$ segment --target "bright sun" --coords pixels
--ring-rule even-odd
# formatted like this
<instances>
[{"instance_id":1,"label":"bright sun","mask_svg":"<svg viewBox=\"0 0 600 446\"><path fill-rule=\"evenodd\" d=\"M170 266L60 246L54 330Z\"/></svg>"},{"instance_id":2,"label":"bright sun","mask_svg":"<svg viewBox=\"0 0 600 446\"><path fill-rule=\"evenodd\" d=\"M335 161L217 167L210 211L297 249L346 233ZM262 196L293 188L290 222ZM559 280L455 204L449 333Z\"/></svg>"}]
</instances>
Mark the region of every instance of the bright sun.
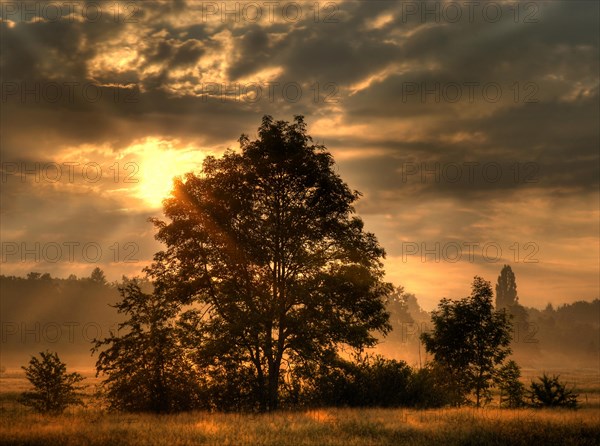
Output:
<instances>
[{"instance_id":1,"label":"bright sun","mask_svg":"<svg viewBox=\"0 0 600 446\"><path fill-rule=\"evenodd\" d=\"M169 196L173 183L173 178L191 171L196 171L200 169L203 159L207 156L207 152L194 147L188 146L183 148L178 145L179 141L175 140L164 141L158 138L147 138L143 142L131 146L126 150L127 154L136 159L135 166L128 166L128 173L132 173L134 167L138 170L132 177L138 180L135 189L135 195L153 208L161 207L163 199Z\"/></svg>"}]
</instances>

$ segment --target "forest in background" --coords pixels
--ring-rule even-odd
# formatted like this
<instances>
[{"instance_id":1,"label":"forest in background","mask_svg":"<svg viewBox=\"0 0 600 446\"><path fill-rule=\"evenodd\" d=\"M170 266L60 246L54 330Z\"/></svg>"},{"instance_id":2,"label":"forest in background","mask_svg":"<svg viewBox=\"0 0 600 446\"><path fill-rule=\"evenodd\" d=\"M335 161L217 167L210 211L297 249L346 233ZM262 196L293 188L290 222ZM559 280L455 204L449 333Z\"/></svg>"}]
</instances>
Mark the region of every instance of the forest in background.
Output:
<instances>
[{"instance_id":1,"label":"forest in background","mask_svg":"<svg viewBox=\"0 0 600 446\"><path fill-rule=\"evenodd\" d=\"M112 306L119 300L118 287L128 279L108 283L101 270L95 269L89 277L56 278L46 274L33 272L24 277L0 275L0 311L2 315L1 332L0 366L7 370L18 369L28 361L30 356L47 349L60 352L63 359L72 367L83 370L92 369L97 359L90 354L93 339L107 336L110 329L115 330L121 320ZM543 309L528 307L526 299L521 301L528 317L528 324L513 327L512 355L523 368L544 369L560 368L565 366L597 368L600 352L600 300L571 302L553 307L550 303ZM424 365L428 358L419 338L420 334L429 330L431 324L430 313L420 307L417 296L400 288L388 300L387 306L393 330L385 337L379 337L380 342L374 350L389 358L403 360L414 366ZM142 281L149 291L151 283Z\"/></svg>"}]
</instances>

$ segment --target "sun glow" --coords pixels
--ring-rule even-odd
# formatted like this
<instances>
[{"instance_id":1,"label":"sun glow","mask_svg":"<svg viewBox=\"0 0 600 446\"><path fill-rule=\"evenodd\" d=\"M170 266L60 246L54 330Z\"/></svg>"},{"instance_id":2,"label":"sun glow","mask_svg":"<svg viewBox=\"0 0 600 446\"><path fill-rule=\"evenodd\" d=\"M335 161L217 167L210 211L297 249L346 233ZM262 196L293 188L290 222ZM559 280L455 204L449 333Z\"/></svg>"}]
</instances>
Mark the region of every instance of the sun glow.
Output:
<instances>
[{"instance_id":1,"label":"sun glow","mask_svg":"<svg viewBox=\"0 0 600 446\"><path fill-rule=\"evenodd\" d=\"M138 180L134 194L152 208L157 208L161 206L163 200L168 197L172 189L174 177L183 175L188 172L199 170L203 160L210 152L191 146L181 147L179 140L164 140L157 138L147 138L142 141L127 148L126 153L135 160L130 168L138 170L131 177Z\"/></svg>"}]
</instances>

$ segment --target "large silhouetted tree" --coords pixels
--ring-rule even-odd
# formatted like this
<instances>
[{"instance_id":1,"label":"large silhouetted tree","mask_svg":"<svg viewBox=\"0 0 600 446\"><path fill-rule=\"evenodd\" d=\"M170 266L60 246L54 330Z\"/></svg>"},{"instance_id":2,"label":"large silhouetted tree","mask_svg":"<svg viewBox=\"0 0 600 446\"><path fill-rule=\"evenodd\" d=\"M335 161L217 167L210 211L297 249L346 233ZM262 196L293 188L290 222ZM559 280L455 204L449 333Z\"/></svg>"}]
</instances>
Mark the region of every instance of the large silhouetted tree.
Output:
<instances>
[{"instance_id":1,"label":"large silhouetted tree","mask_svg":"<svg viewBox=\"0 0 600 446\"><path fill-rule=\"evenodd\" d=\"M200 174L189 173L175 181L172 196L164 201L164 212L170 221L153 220L158 230L157 239L166 245L166 249L156 254L154 263L148 271L155 281L159 291L184 304L194 304L196 308L187 317L198 336L198 360L206 367L224 365L253 379L247 386L255 389L258 406L262 411L278 408L280 386L285 373L304 361L315 361L342 345L359 349L376 343L375 331L388 332L389 326L384 300L392 287L383 280L382 260L384 253L374 235L363 230L363 222L355 215L353 205L360 195L350 189L335 172L332 156L321 146L313 144L302 117L298 116L291 123L264 116L255 141L244 135L239 138L241 152L228 151L220 158L206 157Z\"/></svg>"},{"instance_id":2,"label":"large silhouetted tree","mask_svg":"<svg viewBox=\"0 0 600 446\"><path fill-rule=\"evenodd\" d=\"M459 392L466 398L473 392L475 398L477 408L489 398L489 390L498 372L499 367L510 352L510 331L511 325L507 313L503 311L495 311L493 307L493 293L490 283L479 277L474 278L471 296L457 301L442 299L437 308L432 314L433 330L429 333L424 333L421 337L427 351L434 355L434 361L446 371L449 379Z\"/></svg>"}]
</instances>

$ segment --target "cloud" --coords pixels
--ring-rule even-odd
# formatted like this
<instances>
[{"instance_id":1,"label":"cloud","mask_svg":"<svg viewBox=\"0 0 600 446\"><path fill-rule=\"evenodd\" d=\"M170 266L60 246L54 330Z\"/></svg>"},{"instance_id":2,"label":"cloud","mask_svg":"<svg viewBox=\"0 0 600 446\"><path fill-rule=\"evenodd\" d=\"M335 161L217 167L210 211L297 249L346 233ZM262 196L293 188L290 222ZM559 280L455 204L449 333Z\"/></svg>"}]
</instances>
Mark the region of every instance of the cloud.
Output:
<instances>
[{"instance_id":1,"label":"cloud","mask_svg":"<svg viewBox=\"0 0 600 446\"><path fill-rule=\"evenodd\" d=\"M200 3L172 2L133 2L118 20L106 11L97 21L84 18L78 2L74 16L59 20L15 14L0 23L2 38L2 163L17 163L90 162L111 166L134 145L149 138L178 142L171 150L184 152L192 147L216 153L235 146L240 133L254 135L263 113L287 120L295 114L305 114L311 135L335 153L341 176L365 195L357 209L389 252L388 274L434 300L452 292L478 268L494 279L496 265L481 261L410 265L400 262L404 242L498 241L503 247L534 240L542 249L543 265L523 267L519 282L530 292L532 303L544 304L551 289L535 286L556 276L561 283L560 298L566 300L570 285L580 297L598 295L598 282L587 265L594 265L594 235L597 231L599 84L597 2L532 2L518 5L518 16L513 1L474 6L473 15L462 2L339 1L315 11L314 2L301 2L303 16L292 19L276 7L273 18L264 13L260 20L207 13ZM24 184L16 177L2 183L2 235L25 241L101 238L102 243L131 240L140 245L141 258L149 260L156 245L144 218L156 212L142 204L131 187L120 184ZM261 87L259 99L244 95L244 89ZM110 266L114 278L126 264ZM580 261L567 261L577 252L585 252ZM492 19L496 7L501 8L501 18ZM451 19L460 6L460 20Z\"/></svg>"}]
</instances>

